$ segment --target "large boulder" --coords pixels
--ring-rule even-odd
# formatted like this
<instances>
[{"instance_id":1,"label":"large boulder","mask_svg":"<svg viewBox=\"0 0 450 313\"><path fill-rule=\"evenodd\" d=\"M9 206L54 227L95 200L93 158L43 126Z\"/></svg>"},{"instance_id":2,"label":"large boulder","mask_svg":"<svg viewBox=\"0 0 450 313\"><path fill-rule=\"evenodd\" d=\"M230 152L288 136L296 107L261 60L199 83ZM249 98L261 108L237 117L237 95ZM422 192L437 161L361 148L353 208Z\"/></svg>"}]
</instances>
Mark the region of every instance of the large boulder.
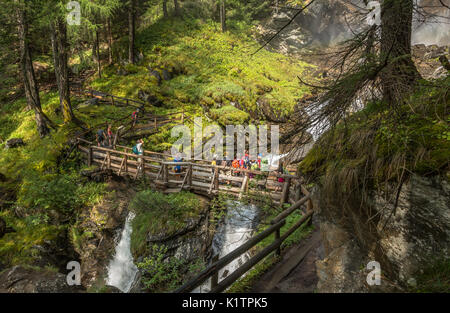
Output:
<instances>
[{"instance_id":1,"label":"large boulder","mask_svg":"<svg viewBox=\"0 0 450 313\"><path fill-rule=\"evenodd\" d=\"M163 105L163 102L155 96L143 90L139 90L138 93L138 98L143 101L150 104L158 107Z\"/></svg>"},{"instance_id":2,"label":"large boulder","mask_svg":"<svg viewBox=\"0 0 450 313\"><path fill-rule=\"evenodd\" d=\"M16 148L22 146L26 145L25 144L23 140L24 139L18 138L13 138L8 140L7 141L5 147L7 149Z\"/></svg>"},{"instance_id":3,"label":"large boulder","mask_svg":"<svg viewBox=\"0 0 450 313\"><path fill-rule=\"evenodd\" d=\"M172 79L172 74L169 70L165 69L163 69L162 72L162 78L167 81Z\"/></svg>"},{"instance_id":4,"label":"large boulder","mask_svg":"<svg viewBox=\"0 0 450 313\"><path fill-rule=\"evenodd\" d=\"M113 174L112 170L108 169L103 170L99 168L98 168L87 170L83 170L79 173L83 176L88 178L88 179L99 183L108 181L109 179Z\"/></svg>"},{"instance_id":5,"label":"large boulder","mask_svg":"<svg viewBox=\"0 0 450 313\"><path fill-rule=\"evenodd\" d=\"M22 266L15 266L5 270L0 273L0 293L77 293L85 291L81 286L69 286L67 283L65 274L60 273L45 269L26 268Z\"/></svg>"},{"instance_id":6,"label":"large boulder","mask_svg":"<svg viewBox=\"0 0 450 313\"><path fill-rule=\"evenodd\" d=\"M94 106L98 106L99 104L99 99L95 97L93 98L88 100L80 104L79 104L77 108L80 108Z\"/></svg>"},{"instance_id":7,"label":"large boulder","mask_svg":"<svg viewBox=\"0 0 450 313\"><path fill-rule=\"evenodd\" d=\"M160 85L162 81L162 78L160 72L157 70L152 68L148 68L150 76L150 80L154 81L158 84L156 85Z\"/></svg>"},{"instance_id":8,"label":"large boulder","mask_svg":"<svg viewBox=\"0 0 450 313\"><path fill-rule=\"evenodd\" d=\"M320 200L324 197L319 189L314 193L314 206L315 212L321 221L320 228L324 250L324 258L315 262L319 279L317 292L389 292L403 290L414 283L423 268L429 266L431 261L443 258L447 260L450 256L450 186L446 180L438 177L428 178L412 175L408 182L404 183L399 193L397 205L394 198L380 192L374 193L372 200L378 218L376 233L350 231L347 224L343 224L339 219L334 219L327 212L340 208L328 207ZM379 262L382 275L380 285L368 286L366 279L369 272L368 264L372 261ZM396 192L397 188L393 187L389 195ZM361 241L372 244L361 246Z\"/></svg>"}]
</instances>

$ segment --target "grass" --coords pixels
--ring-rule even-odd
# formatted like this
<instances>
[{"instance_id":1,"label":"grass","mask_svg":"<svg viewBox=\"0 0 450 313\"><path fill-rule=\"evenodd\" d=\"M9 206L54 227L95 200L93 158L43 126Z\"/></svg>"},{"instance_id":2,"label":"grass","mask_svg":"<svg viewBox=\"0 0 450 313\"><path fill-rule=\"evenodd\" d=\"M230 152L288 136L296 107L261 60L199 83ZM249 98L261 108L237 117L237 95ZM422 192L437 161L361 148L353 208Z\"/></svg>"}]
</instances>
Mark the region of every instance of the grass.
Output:
<instances>
[{"instance_id":1,"label":"grass","mask_svg":"<svg viewBox=\"0 0 450 313\"><path fill-rule=\"evenodd\" d=\"M370 163L376 165L372 174L374 187L387 181L400 178L402 168L407 168L407 172L427 176L444 174L448 171L450 151L450 119L448 113L450 100L446 91L450 86L450 77L435 83L436 87L430 87L425 84L420 88L400 107L392 108L381 102L370 103L365 109L352 115L345 124L339 124L333 129L326 133L320 143L316 144L300 164L299 168L302 173L316 178L327 175L331 175L332 172L357 171L365 166L368 156L374 156Z\"/></svg>"},{"instance_id":2,"label":"grass","mask_svg":"<svg viewBox=\"0 0 450 313\"><path fill-rule=\"evenodd\" d=\"M26 103L24 99L6 103L0 107L0 135L4 142L0 144L0 173L6 176L6 182L0 182L0 187L14 191L17 201L10 207L1 212L1 217L7 221L7 225L14 228L15 232L9 233L0 239L0 256L4 265L28 264L32 263L38 252L33 246L41 244L46 241L52 241L67 225L60 220L72 221L80 208L86 206L91 206L101 201L104 190L104 185L87 181L78 174L80 168L76 154L65 163L60 164L61 157L64 149L68 148L67 141L77 128L71 124L62 124L62 119L54 113L55 108L59 106L59 98L56 92L41 93L41 99L43 110L58 126L50 135L42 139L38 135L34 118L34 112L25 110ZM87 124L94 125L108 116L116 116L113 108L105 106L95 107L95 119L86 107L83 112L75 111ZM11 138L22 138L26 146L10 149L4 149L5 141ZM14 206L20 211L23 217L18 219L14 213Z\"/></svg>"},{"instance_id":3,"label":"grass","mask_svg":"<svg viewBox=\"0 0 450 313\"><path fill-rule=\"evenodd\" d=\"M117 65L104 70L102 79L96 78L91 83L92 88L122 96L136 98L139 90L143 90L164 101L167 110L183 107L194 112L199 112L199 103L208 110L239 103L243 114L256 110L258 99L265 98L276 113L281 115L290 113L296 102L308 89L299 85L297 78L308 65L300 61L295 61L282 55L264 50L253 56L250 55L258 46L249 33L240 31L222 33L216 29L216 24L203 22L199 20L189 20L185 21L168 19L159 21L140 32L137 36L136 48L144 53L145 57L140 63L123 68L129 72L125 77L117 74L118 69L124 66ZM161 73L165 70L175 77L159 84L149 73L148 67Z\"/></svg>"},{"instance_id":4,"label":"grass","mask_svg":"<svg viewBox=\"0 0 450 313\"><path fill-rule=\"evenodd\" d=\"M31 264L38 253L38 250L34 246L41 245L45 242L55 239L61 232L65 230L66 226L62 225L51 225L45 222L45 216L39 215L30 216L24 219L15 217L13 213L9 211L0 211L0 217L4 219L9 226L13 228L15 232L5 234L0 240L0 258L3 264L8 265Z\"/></svg>"},{"instance_id":5,"label":"grass","mask_svg":"<svg viewBox=\"0 0 450 313\"><path fill-rule=\"evenodd\" d=\"M138 193L130 204L130 209L134 211L136 215L132 222L133 230L131 237L131 251L135 257L144 255L148 252L147 239L148 235L158 235L169 236L186 227L191 220L196 220L203 212L205 208L198 198L194 194L187 192L183 192L166 195L152 190L146 190Z\"/></svg>"},{"instance_id":6,"label":"grass","mask_svg":"<svg viewBox=\"0 0 450 313\"><path fill-rule=\"evenodd\" d=\"M423 293L450 293L450 259L437 259L431 261L429 266L424 269L422 273L417 276L417 287L410 287L408 291L410 292Z\"/></svg>"}]
</instances>

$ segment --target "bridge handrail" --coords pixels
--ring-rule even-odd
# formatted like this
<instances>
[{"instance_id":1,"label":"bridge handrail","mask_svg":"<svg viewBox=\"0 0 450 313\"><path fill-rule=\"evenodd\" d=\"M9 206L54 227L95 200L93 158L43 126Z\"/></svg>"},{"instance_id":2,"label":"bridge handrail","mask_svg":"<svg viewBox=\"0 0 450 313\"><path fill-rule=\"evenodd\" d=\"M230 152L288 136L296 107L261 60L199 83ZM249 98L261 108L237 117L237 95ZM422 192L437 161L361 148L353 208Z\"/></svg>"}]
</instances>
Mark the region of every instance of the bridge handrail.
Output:
<instances>
[{"instance_id":1,"label":"bridge handrail","mask_svg":"<svg viewBox=\"0 0 450 313\"><path fill-rule=\"evenodd\" d=\"M279 177L291 179L301 179L300 177L293 175L281 173L274 171L267 171L251 170L239 168L235 168L222 165L202 164L203 160L193 160L189 162L176 162L166 161L162 159L155 159L147 156L144 154L150 154L173 158L168 154L161 153L145 150L143 155L137 155L135 154L108 148L96 146L91 142L82 138L77 138L77 140L85 143L90 145L90 149L113 153L124 155L129 157L140 158L153 162L157 162L168 165L173 166L189 166L189 165L206 168L212 169L225 170L232 170L233 172L237 172L258 175L268 175L270 174L278 178ZM117 145L115 146L117 147L130 150L133 148L125 146Z\"/></svg>"},{"instance_id":2,"label":"bridge handrail","mask_svg":"<svg viewBox=\"0 0 450 313\"><path fill-rule=\"evenodd\" d=\"M286 224L286 218L296 210L288 210L281 213L288 212L276 221L274 220L271 226L250 239L245 243L218 260L209 265L208 267L195 277L174 291L174 293L183 293L190 292L214 275L216 276L213 281L217 282L219 270L244 253L253 247L271 234L275 233L275 238L274 242L265 248L242 265L221 282L216 284L211 284L211 292L214 293L223 291L238 279L246 272L274 250L280 249L281 244L296 230L306 222L313 214L312 210L308 212L295 224L290 228L280 237L280 228ZM296 202L293 206L297 209L304 203L310 199L309 195ZM279 250L276 254L280 254Z\"/></svg>"}]
</instances>

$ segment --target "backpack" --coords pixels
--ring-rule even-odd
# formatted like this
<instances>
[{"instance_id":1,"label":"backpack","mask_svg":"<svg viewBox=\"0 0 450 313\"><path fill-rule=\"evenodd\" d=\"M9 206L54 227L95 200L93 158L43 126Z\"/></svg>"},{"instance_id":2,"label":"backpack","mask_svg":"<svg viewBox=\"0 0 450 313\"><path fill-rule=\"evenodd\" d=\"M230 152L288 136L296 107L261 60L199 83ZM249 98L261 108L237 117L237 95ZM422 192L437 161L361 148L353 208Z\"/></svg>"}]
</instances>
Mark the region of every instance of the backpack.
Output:
<instances>
[{"instance_id":1,"label":"backpack","mask_svg":"<svg viewBox=\"0 0 450 313\"><path fill-rule=\"evenodd\" d=\"M134 154L138 154L137 146L136 145L132 147L132 151Z\"/></svg>"}]
</instances>

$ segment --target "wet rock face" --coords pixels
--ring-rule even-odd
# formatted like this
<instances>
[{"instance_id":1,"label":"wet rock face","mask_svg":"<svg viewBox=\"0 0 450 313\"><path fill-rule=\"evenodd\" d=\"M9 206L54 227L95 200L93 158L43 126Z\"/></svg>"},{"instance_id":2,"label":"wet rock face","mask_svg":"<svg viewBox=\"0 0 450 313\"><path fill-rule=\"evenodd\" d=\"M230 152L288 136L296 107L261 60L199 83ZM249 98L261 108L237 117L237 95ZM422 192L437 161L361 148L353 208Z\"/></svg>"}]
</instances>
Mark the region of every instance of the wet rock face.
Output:
<instances>
[{"instance_id":1,"label":"wet rock face","mask_svg":"<svg viewBox=\"0 0 450 313\"><path fill-rule=\"evenodd\" d=\"M44 268L49 265L56 267L61 273L67 272L66 265L71 261L79 261L79 257L78 253L74 250L69 240L67 231L65 231L60 233L56 239L51 241L44 241L42 244L33 246L33 247L38 253L32 265Z\"/></svg>"},{"instance_id":2,"label":"wet rock face","mask_svg":"<svg viewBox=\"0 0 450 313\"><path fill-rule=\"evenodd\" d=\"M272 48L283 53L290 54L298 53L304 47L311 44L327 46L332 43L343 39L349 35L348 23L345 19L345 14L355 10L354 8L345 1L337 0L333 1L323 0L318 0L306 10L294 19L292 23L283 30L270 44ZM279 10L274 10L273 15L258 28L261 35L266 40L287 24L296 12L292 10L284 8L281 4Z\"/></svg>"},{"instance_id":3,"label":"wet rock face","mask_svg":"<svg viewBox=\"0 0 450 313\"><path fill-rule=\"evenodd\" d=\"M436 79L441 78L447 76L449 72L444 66L441 60L446 59L450 56L449 52L450 52L449 46L428 45L419 44L412 46L412 56L417 68L422 76L426 79Z\"/></svg>"},{"instance_id":4,"label":"wet rock face","mask_svg":"<svg viewBox=\"0 0 450 313\"><path fill-rule=\"evenodd\" d=\"M108 193L102 201L93 207L83 209L78 219L80 233L91 233L93 236L86 237L82 240L76 250L80 254L81 266L81 282L83 286L87 288L99 285L103 286L107 273L107 266L114 252L115 243L114 239L116 235L121 229L126 217L128 204L135 191L125 181L120 178L112 176L114 178L108 181L107 188Z\"/></svg>"},{"instance_id":5,"label":"wet rock face","mask_svg":"<svg viewBox=\"0 0 450 313\"><path fill-rule=\"evenodd\" d=\"M384 254L386 261L379 260L374 255L374 251L368 251L362 248L355 239L356 235L350 233L335 221L327 220L321 212L328 208L320 207L320 199L315 199L315 210L321 220L320 228L324 250L324 258L316 262L317 272L319 279L318 292L350 292L397 291L415 281L414 275L436 258L450 258L450 186L448 182L438 177L428 178L413 175L408 182L404 183L399 194L398 206L394 209L395 199L387 199L382 193L374 196L375 207L380 217L377 230L378 243ZM385 275L389 274L389 281L381 277L381 286L369 286L366 281L367 275L370 271L366 267L369 261L381 261L381 270ZM384 264L387 260L391 270L383 269Z\"/></svg>"},{"instance_id":6,"label":"wet rock face","mask_svg":"<svg viewBox=\"0 0 450 313\"><path fill-rule=\"evenodd\" d=\"M450 256L450 186L446 181L439 178L425 178L414 175L403 187L400 194L397 208L380 196L376 198L377 206L380 210L381 218L378 229L381 237L381 246L386 252L388 258L398 268L398 281L408 281L422 266L426 265L436 257ZM381 228L386 224L385 230Z\"/></svg>"},{"instance_id":7,"label":"wet rock face","mask_svg":"<svg viewBox=\"0 0 450 313\"><path fill-rule=\"evenodd\" d=\"M81 286L68 286L66 279L66 275L46 270L37 270L20 266L16 266L5 270L0 274L0 292L3 293L77 293L85 291Z\"/></svg>"}]
</instances>

